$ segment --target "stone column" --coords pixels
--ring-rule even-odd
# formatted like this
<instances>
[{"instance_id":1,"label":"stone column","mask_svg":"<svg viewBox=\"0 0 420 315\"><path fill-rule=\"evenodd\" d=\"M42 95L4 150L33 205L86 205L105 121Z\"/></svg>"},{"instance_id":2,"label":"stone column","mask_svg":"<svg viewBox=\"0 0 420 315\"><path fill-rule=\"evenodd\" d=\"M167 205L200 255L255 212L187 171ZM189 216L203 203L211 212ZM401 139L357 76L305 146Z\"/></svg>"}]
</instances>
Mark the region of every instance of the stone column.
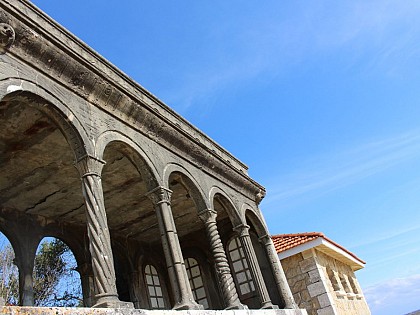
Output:
<instances>
[{"instance_id":1,"label":"stone column","mask_svg":"<svg viewBox=\"0 0 420 315\"><path fill-rule=\"evenodd\" d=\"M222 291L224 302L226 309L248 309L240 301L237 292L234 281L232 277L229 265L223 245L221 241L216 222L217 212L213 210L209 209L199 212L198 214L205 226L205 230L215 262L215 267L220 287Z\"/></svg>"},{"instance_id":2,"label":"stone column","mask_svg":"<svg viewBox=\"0 0 420 315\"><path fill-rule=\"evenodd\" d=\"M276 251L270 235L267 234L259 238L260 243L263 245L274 277L278 291L282 298L285 304L285 309L296 309L298 308L295 302L284 272L280 262Z\"/></svg>"},{"instance_id":3,"label":"stone column","mask_svg":"<svg viewBox=\"0 0 420 315\"><path fill-rule=\"evenodd\" d=\"M185 266L177 233L170 205L170 200L172 191L162 186L157 187L146 195L150 198L154 205L160 231L162 243L171 284L174 296L175 304L174 309L179 310L193 310L202 309L202 306L196 303L193 296Z\"/></svg>"},{"instance_id":4,"label":"stone column","mask_svg":"<svg viewBox=\"0 0 420 315\"><path fill-rule=\"evenodd\" d=\"M240 241L252 275L257 292L260 299L261 307L263 309L276 309L277 307L273 305L269 296L258 262L252 243L249 233L249 225L239 225L233 229L238 233Z\"/></svg>"},{"instance_id":5,"label":"stone column","mask_svg":"<svg viewBox=\"0 0 420 315\"><path fill-rule=\"evenodd\" d=\"M22 233L19 243L18 248L15 254L14 264L18 267L19 273L19 306L34 306L34 299L33 276L36 252L41 237L38 236L38 233L33 233L36 228L30 225L20 232Z\"/></svg>"},{"instance_id":6,"label":"stone column","mask_svg":"<svg viewBox=\"0 0 420 315\"><path fill-rule=\"evenodd\" d=\"M119 301L116 286L116 280L113 257L104 201L101 179L100 175L105 162L90 156L85 156L78 160L76 166L81 176L83 193L86 207L87 226L89 241L89 248L91 256L95 290L95 303L94 307L103 308L133 308L131 303Z\"/></svg>"},{"instance_id":7,"label":"stone column","mask_svg":"<svg viewBox=\"0 0 420 315\"><path fill-rule=\"evenodd\" d=\"M93 305L93 299L95 295L94 281L94 277L92 267L89 263L85 263L78 266L76 270L79 272L80 276L83 296L83 303L84 307L92 307Z\"/></svg>"},{"instance_id":8,"label":"stone column","mask_svg":"<svg viewBox=\"0 0 420 315\"><path fill-rule=\"evenodd\" d=\"M142 288L140 288L139 281L140 276L138 271L133 271L130 273L129 282L130 280L129 286L131 301L133 302L135 310L136 309L140 309L141 307L141 303L140 292Z\"/></svg>"},{"instance_id":9,"label":"stone column","mask_svg":"<svg viewBox=\"0 0 420 315\"><path fill-rule=\"evenodd\" d=\"M18 266L19 272L19 306L34 306L34 301L33 278L33 274L35 254L34 252L34 256L24 260L24 262L16 261L16 265Z\"/></svg>"}]
</instances>

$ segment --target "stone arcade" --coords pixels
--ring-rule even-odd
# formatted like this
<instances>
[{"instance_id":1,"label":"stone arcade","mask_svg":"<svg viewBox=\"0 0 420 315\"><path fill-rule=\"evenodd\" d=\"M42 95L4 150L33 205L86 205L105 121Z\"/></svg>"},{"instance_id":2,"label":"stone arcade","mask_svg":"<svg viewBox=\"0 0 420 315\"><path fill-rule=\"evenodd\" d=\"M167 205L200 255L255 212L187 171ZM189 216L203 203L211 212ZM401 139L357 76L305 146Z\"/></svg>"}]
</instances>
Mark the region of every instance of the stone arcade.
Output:
<instances>
[{"instance_id":1,"label":"stone arcade","mask_svg":"<svg viewBox=\"0 0 420 315\"><path fill-rule=\"evenodd\" d=\"M302 310L297 309L258 206L265 193L264 188L247 176L247 167L140 86L135 83L27 1L21 0L0 0L0 173L0 231L6 235L14 248L19 274L20 303L21 307L3 307L3 313L18 314L140 314L152 309L196 310L200 312L219 313L205 310L223 310L227 313L253 312L267 314L307 314ZM46 236L56 237L67 243L75 255L81 279L85 306L115 310L63 309L40 310L33 307L32 273L35 251L41 239Z\"/></svg>"}]
</instances>

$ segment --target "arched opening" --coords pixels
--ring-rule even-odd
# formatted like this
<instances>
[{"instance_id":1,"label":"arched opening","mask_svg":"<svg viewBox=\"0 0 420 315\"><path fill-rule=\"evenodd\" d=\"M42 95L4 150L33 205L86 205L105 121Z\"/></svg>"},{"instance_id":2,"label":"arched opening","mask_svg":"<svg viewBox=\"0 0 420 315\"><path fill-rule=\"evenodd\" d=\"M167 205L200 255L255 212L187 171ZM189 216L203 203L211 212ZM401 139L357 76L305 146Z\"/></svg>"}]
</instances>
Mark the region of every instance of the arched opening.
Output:
<instances>
[{"instance_id":1,"label":"arched opening","mask_svg":"<svg viewBox=\"0 0 420 315\"><path fill-rule=\"evenodd\" d=\"M241 222L236 210L229 199L223 194L219 192L214 194L213 201L213 207L217 214L217 224L230 266L232 276L235 283L237 293L242 304L246 305L251 309L259 308L258 298L254 283L240 240L234 232L233 228Z\"/></svg>"},{"instance_id":2,"label":"arched opening","mask_svg":"<svg viewBox=\"0 0 420 315\"><path fill-rule=\"evenodd\" d=\"M0 297L3 298L5 305L18 305L19 301L19 272L17 267L14 263L15 255L14 250L11 244L8 239L4 234L0 232Z\"/></svg>"},{"instance_id":3,"label":"arched opening","mask_svg":"<svg viewBox=\"0 0 420 315\"><path fill-rule=\"evenodd\" d=\"M37 249L35 257L33 276L34 306L57 307L79 307L83 306L83 300L80 276L77 270L77 263L74 254L67 244L58 238L50 237L44 237L40 243Z\"/></svg>"},{"instance_id":4,"label":"arched opening","mask_svg":"<svg viewBox=\"0 0 420 315\"><path fill-rule=\"evenodd\" d=\"M209 246L209 241L206 234L204 224L198 215L199 212L207 209L208 207L205 202L201 191L196 184L186 175L178 171L173 171L169 177L169 188L172 192L171 201L171 207L173 216L181 246L183 252L184 262L192 291L196 303L200 304L207 309L219 309L223 307L217 287L214 267L205 269L198 267L197 257L201 256L207 265L214 266L213 258ZM198 286L198 278L196 273L199 269L202 283ZM197 264L193 266L194 260ZM197 285L193 285L195 280ZM193 270L194 276L190 271Z\"/></svg>"},{"instance_id":5,"label":"arched opening","mask_svg":"<svg viewBox=\"0 0 420 315\"><path fill-rule=\"evenodd\" d=\"M267 235L268 235L267 229L264 226L261 221L252 210L247 210L245 213L246 218L246 222L250 227L249 232L252 243L258 262L259 267L265 284L270 297L271 302L275 305L277 305L281 308L285 308L285 303L279 291L273 274L274 274L273 270L268 258L266 249L258 239Z\"/></svg>"},{"instance_id":6,"label":"arched opening","mask_svg":"<svg viewBox=\"0 0 420 315\"><path fill-rule=\"evenodd\" d=\"M107 162L102 171L102 181L107 221L111 237L118 296L121 301L132 302L139 308L139 290L147 290L146 286L140 289L136 284L138 280L136 270L136 257L150 253L157 254L160 260L164 262L164 257L157 220L153 204L147 196L156 181L151 172L147 171L147 164L135 149L121 141L113 141L108 143L103 153L103 160Z\"/></svg>"},{"instance_id":7,"label":"arched opening","mask_svg":"<svg viewBox=\"0 0 420 315\"><path fill-rule=\"evenodd\" d=\"M227 245L227 251L230 263L232 267L232 272L241 302L246 305L251 309L256 309L260 307L254 281L252 277L250 268L247 260L245 256L244 250L238 237L234 235L229 241Z\"/></svg>"},{"instance_id":8,"label":"arched opening","mask_svg":"<svg viewBox=\"0 0 420 315\"><path fill-rule=\"evenodd\" d=\"M0 179L0 223L10 230L18 245L16 249L16 263L19 269L20 305L31 306L34 300L32 286L33 261L37 244L44 234L43 230L52 227L66 234L66 239L83 240L83 231L86 231L86 222L84 200L82 193L79 174L74 166L75 156L84 154L84 145L75 126L77 120L74 116L72 121L68 120L59 108L64 108L63 104L55 105L44 99L32 93L20 91L19 93L9 94L0 101L0 123L2 127L0 134L0 171L2 175ZM80 247L85 247L82 240Z\"/></svg>"}]
</instances>

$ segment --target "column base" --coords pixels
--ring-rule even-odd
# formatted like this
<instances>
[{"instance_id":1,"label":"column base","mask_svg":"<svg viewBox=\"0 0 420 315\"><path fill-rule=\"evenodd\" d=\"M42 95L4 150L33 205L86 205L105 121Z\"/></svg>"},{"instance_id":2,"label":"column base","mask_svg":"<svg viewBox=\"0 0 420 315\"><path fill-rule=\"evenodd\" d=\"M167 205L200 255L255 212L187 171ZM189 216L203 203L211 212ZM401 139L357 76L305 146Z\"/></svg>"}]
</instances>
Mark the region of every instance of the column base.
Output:
<instances>
[{"instance_id":1,"label":"column base","mask_svg":"<svg viewBox=\"0 0 420 315\"><path fill-rule=\"evenodd\" d=\"M174 307L173 306L173 310L203 310L204 308L203 306L199 304L194 301L190 301L186 302L181 301L181 302L176 303Z\"/></svg>"},{"instance_id":2,"label":"column base","mask_svg":"<svg viewBox=\"0 0 420 315\"><path fill-rule=\"evenodd\" d=\"M134 309L134 307L133 303L129 302L120 301L116 295L97 295L96 297L95 295L96 301L95 305L93 305L93 308L107 308L126 309Z\"/></svg>"},{"instance_id":3,"label":"column base","mask_svg":"<svg viewBox=\"0 0 420 315\"><path fill-rule=\"evenodd\" d=\"M261 309L273 309L275 310L280 308L276 305L274 305L270 302L266 302L262 305Z\"/></svg>"},{"instance_id":4,"label":"column base","mask_svg":"<svg viewBox=\"0 0 420 315\"><path fill-rule=\"evenodd\" d=\"M224 309L227 310L248 310L248 306L243 304L239 304L237 305L233 305L226 308Z\"/></svg>"}]
</instances>

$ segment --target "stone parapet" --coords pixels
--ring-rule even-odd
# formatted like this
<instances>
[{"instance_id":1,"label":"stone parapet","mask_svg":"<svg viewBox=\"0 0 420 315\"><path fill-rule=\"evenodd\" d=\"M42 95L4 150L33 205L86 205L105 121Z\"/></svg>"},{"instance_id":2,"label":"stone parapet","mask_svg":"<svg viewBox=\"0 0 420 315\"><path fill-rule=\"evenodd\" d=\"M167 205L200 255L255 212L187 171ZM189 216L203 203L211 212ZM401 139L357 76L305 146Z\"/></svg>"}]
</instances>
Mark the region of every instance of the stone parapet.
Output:
<instances>
[{"instance_id":1,"label":"stone parapet","mask_svg":"<svg viewBox=\"0 0 420 315\"><path fill-rule=\"evenodd\" d=\"M306 310L295 309L279 310L269 309L271 310L192 310L184 311L164 310L116 309L83 308L59 308L25 307L14 307L9 306L7 307L0 307L0 314L17 315L109 315L177 315L307 315Z\"/></svg>"}]
</instances>

